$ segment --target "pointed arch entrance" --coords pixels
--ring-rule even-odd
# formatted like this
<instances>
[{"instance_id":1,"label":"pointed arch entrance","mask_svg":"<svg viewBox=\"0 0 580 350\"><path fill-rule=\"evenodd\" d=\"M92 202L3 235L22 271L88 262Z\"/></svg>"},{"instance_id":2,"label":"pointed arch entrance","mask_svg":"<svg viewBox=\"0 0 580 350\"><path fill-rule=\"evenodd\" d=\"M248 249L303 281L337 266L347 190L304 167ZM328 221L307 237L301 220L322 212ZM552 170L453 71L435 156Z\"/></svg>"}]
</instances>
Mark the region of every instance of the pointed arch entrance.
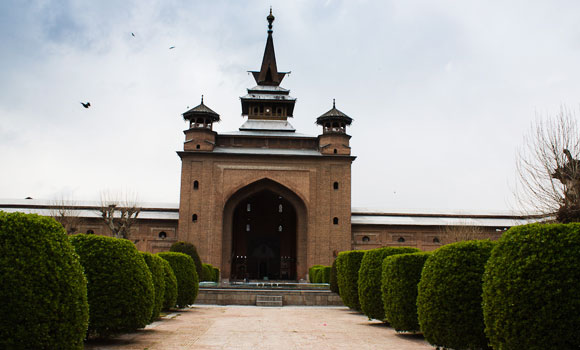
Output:
<instances>
[{"instance_id":1,"label":"pointed arch entrance","mask_svg":"<svg viewBox=\"0 0 580 350\"><path fill-rule=\"evenodd\" d=\"M262 179L247 186L234 193L226 203L224 210L223 248L222 255L223 275L235 280L242 279L296 280L302 277L303 261L305 257L306 242L306 208L301 198L286 187L274 181L267 179Z\"/></svg>"}]
</instances>

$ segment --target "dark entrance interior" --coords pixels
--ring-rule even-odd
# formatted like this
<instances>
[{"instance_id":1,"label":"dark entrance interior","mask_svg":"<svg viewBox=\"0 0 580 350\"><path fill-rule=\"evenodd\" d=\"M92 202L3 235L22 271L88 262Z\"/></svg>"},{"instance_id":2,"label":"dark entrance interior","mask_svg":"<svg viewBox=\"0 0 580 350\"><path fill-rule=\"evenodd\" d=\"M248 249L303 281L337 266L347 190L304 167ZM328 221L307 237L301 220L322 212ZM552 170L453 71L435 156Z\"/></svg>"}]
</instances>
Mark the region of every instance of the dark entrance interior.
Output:
<instances>
[{"instance_id":1,"label":"dark entrance interior","mask_svg":"<svg viewBox=\"0 0 580 350\"><path fill-rule=\"evenodd\" d=\"M231 273L232 279L287 280L296 280L296 211L289 201L272 191L264 190L242 200L234 210L232 240L232 268Z\"/></svg>"}]
</instances>

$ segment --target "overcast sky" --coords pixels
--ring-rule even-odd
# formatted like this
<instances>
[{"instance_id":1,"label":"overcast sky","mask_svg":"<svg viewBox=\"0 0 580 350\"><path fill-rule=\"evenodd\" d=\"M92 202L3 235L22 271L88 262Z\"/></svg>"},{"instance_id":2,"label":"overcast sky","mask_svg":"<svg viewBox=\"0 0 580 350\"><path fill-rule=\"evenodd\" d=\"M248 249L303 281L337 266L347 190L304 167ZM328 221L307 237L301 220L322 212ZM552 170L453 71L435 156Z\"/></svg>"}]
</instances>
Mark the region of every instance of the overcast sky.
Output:
<instances>
[{"instance_id":1,"label":"overcast sky","mask_svg":"<svg viewBox=\"0 0 580 350\"><path fill-rule=\"evenodd\" d=\"M141 202L179 202L180 165L176 151L183 149L185 123L180 114L199 103L202 93L206 104L222 116L215 131L235 131L243 122L239 97L255 84L247 70L259 70L267 34L266 16L272 4L274 16L274 42L279 71L293 71L282 83L298 99L292 123L299 133L320 134L314 119L331 108L335 97L338 109L355 119L350 129L352 152L357 157L352 166L352 205L357 207L435 209L512 210L516 151L535 116L555 114L563 104L576 110L580 103L580 2L576 1L233 1L34 1L6 0L0 3L0 198L73 198L77 200L97 200L103 190L136 192ZM90 109L83 108L80 102L91 101Z\"/></svg>"}]
</instances>

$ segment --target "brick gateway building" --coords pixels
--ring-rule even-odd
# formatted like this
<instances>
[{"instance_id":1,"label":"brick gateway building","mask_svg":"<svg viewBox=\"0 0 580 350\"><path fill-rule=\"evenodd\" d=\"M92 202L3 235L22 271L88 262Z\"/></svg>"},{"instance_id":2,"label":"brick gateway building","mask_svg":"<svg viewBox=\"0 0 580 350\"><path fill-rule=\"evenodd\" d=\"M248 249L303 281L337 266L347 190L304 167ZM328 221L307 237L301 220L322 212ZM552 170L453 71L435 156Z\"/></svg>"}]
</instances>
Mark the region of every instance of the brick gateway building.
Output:
<instances>
[{"instance_id":1,"label":"brick gateway building","mask_svg":"<svg viewBox=\"0 0 580 350\"><path fill-rule=\"evenodd\" d=\"M347 128L353 120L334 106L315 120L321 128L321 135L311 136L297 133L287 119L292 117L296 99L280 85L286 73L278 71L273 44L272 27L274 17L270 11L266 45L260 70L252 72L256 84L241 99L242 116L248 117L237 132L216 133L212 124L220 120L219 115L203 103L182 114L188 123L183 150L178 152L182 162L180 206L144 204L137 223L133 226L129 237L140 250L153 252L166 251L174 241L186 241L195 244L203 260L221 269L223 279L277 279L298 280L306 277L308 267L317 264L330 265L340 250L367 249L383 246L411 246L430 251L443 244L442 234L445 227L477 226L491 238L498 238L508 227L527 222L530 218L504 213L420 212L397 213L351 208L351 165L356 158L351 153ZM76 231L110 235L98 212L99 203L75 203L69 206L83 219ZM55 205L47 201L29 199L0 201L0 210L26 212L52 215Z\"/></svg>"}]
</instances>

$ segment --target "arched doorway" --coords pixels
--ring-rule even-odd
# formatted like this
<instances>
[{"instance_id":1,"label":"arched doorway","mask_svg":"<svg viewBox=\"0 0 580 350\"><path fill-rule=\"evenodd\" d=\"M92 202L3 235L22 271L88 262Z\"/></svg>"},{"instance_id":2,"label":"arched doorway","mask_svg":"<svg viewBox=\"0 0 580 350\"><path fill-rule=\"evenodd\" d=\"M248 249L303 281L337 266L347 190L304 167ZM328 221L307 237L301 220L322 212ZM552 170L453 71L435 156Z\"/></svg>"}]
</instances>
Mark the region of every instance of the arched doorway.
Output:
<instances>
[{"instance_id":1,"label":"arched doorway","mask_svg":"<svg viewBox=\"0 0 580 350\"><path fill-rule=\"evenodd\" d=\"M287 187L268 178L264 178L241 188L230 195L224 206L223 216L222 261L221 267L223 279L241 279L245 278L256 279L280 279L297 280L306 277L306 269L308 218L305 202L301 197Z\"/></svg>"},{"instance_id":2,"label":"arched doorway","mask_svg":"<svg viewBox=\"0 0 580 350\"><path fill-rule=\"evenodd\" d=\"M232 225L232 279L241 279L296 280L296 211L289 201L282 196L269 190L263 190L241 200L234 210Z\"/></svg>"}]
</instances>

